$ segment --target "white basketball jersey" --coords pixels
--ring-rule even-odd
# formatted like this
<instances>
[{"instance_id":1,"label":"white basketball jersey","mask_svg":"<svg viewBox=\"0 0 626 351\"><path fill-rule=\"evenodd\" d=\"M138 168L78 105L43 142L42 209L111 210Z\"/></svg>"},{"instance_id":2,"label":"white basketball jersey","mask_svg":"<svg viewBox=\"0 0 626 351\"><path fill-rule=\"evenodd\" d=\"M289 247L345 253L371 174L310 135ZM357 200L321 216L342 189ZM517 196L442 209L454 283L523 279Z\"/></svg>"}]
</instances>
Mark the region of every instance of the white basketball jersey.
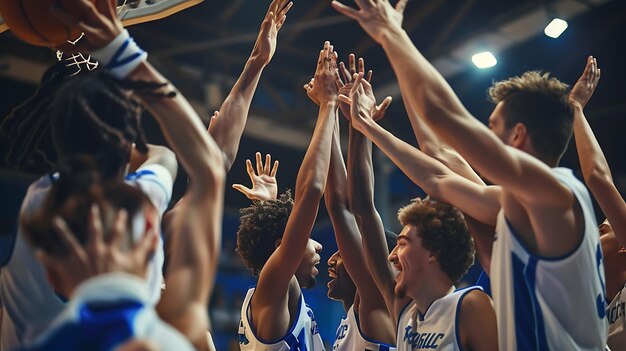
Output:
<instances>
[{"instance_id":1,"label":"white basketball jersey","mask_svg":"<svg viewBox=\"0 0 626 351\"><path fill-rule=\"evenodd\" d=\"M241 319L238 333L240 350L245 351L325 351L324 347L313 312L305 302L303 294L301 294L298 309L298 315L286 336L278 340L266 342L260 340L256 337L252 323L250 303L256 288L250 288L247 293L242 306L241 315Z\"/></svg>"},{"instance_id":2,"label":"white basketball jersey","mask_svg":"<svg viewBox=\"0 0 626 351\"><path fill-rule=\"evenodd\" d=\"M626 331L624 330L626 327L626 285L615 297L608 307L606 311L609 327L608 339L607 343L611 350L617 351L618 350L626 350Z\"/></svg>"},{"instance_id":3,"label":"white basketball jersey","mask_svg":"<svg viewBox=\"0 0 626 351\"><path fill-rule=\"evenodd\" d=\"M604 268L596 220L590 196L583 184L575 178L571 170L563 168L554 168L553 172L559 181L571 190L581 207L584 217L584 233L580 245L572 252L560 258L543 258L530 254L518 239L518 235L508 223L501 209L498 216L496 228L496 240L493 246L491 265L491 287L498 322L499 350L603 350L607 337Z\"/></svg>"},{"instance_id":4,"label":"white basketball jersey","mask_svg":"<svg viewBox=\"0 0 626 351\"><path fill-rule=\"evenodd\" d=\"M14 349L33 339L46 329L49 323L62 311L66 304L61 297L57 295L49 284L42 266L36 258L33 250L27 241L19 226L16 241L11 258L0 274L0 298L3 302L4 308L0 341L0 350ZM126 182L141 189L150 199L162 215L171 199L173 181L169 172L162 166L154 164L139 168L138 172L127 175ZM33 215L40 207L57 177L56 175L46 175L30 185L22 203L20 215L25 216ZM162 269L164 257L162 240L159 240L159 246L150 264L147 281L151 295L150 300L153 305L159 301L162 282ZM137 241L143 233L135 232L134 236Z\"/></svg>"},{"instance_id":5,"label":"white basketball jersey","mask_svg":"<svg viewBox=\"0 0 626 351\"><path fill-rule=\"evenodd\" d=\"M439 299L434 301L427 310L425 314L420 313L417 306L414 302L409 303L401 313L398 320L397 341L397 351L427 350L460 351L462 347L458 330L458 313L462 300L467 293L473 290L481 290L480 287L474 286L454 291Z\"/></svg>"},{"instance_id":6,"label":"white basketball jersey","mask_svg":"<svg viewBox=\"0 0 626 351\"><path fill-rule=\"evenodd\" d=\"M342 319L340 325L337 330L336 337L333 347L333 351L352 351L356 350L361 351L365 350L370 351L394 351L397 349L392 345L387 345L387 344L367 339L363 334L360 328L358 316L354 311L354 306L351 306L346 317Z\"/></svg>"}]
</instances>

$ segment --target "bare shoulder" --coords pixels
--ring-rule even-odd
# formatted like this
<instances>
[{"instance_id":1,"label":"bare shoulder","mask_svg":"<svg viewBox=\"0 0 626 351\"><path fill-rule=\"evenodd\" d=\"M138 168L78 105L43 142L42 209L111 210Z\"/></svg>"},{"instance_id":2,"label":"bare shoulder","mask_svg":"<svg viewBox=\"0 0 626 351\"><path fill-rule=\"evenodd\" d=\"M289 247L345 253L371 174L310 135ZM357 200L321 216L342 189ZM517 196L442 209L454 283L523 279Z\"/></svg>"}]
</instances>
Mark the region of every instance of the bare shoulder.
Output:
<instances>
[{"instance_id":1,"label":"bare shoulder","mask_svg":"<svg viewBox=\"0 0 626 351\"><path fill-rule=\"evenodd\" d=\"M462 300L458 317L459 336L465 349L478 350L498 350L497 329L496 316L492 301L486 293L479 289L473 289L465 294Z\"/></svg>"}]
</instances>

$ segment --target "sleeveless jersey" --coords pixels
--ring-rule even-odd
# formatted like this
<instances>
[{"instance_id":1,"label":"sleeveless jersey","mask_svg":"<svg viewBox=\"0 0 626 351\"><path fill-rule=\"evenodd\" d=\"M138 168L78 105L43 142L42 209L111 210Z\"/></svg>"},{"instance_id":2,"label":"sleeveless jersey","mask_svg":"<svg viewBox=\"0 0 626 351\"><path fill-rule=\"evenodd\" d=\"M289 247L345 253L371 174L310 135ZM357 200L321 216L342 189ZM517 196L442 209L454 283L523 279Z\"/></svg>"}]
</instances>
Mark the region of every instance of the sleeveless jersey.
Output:
<instances>
[{"instance_id":1,"label":"sleeveless jersey","mask_svg":"<svg viewBox=\"0 0 626 351\"><path fill-rule=\"evenodd\" d=\"M250 307L255 288L253 287L248 290L242 306L241 315L241 319L238 333L240 350L245 351L325 351L313 312L305 302L303 294L301 292L298 308L298 315L287 334L281 339L266 342L259 339L255 334L252 322L251 314L252 312Z\"/></svg>"},{"instance_id":2,"label":"sleeveless jersey","mask_svg":"<svg viewBox=\"0 0 626 351\"><path fill-rule=\"evenodd\" d=\"M623 289L618 293L608 307L606 311L609 327L608 339L607 343L611 350L617 351L618 350L626 350L626 331L624 330L626 327L626 284Z\"/></svg>"},{"instance_id":3,"label":"sleeveless jersey","mask_svg":"<svg viewBox=\"0 0 626 351\"><path fill-rule=\"evenodd\" d=\"M398 320L397 341L397 351L427 350L458 351L462 349L459 332L458 319L461 303L466 294L473 290L481 290L480 287L473 286L467 288L454 291L439 299L434 301L427 310L425 314L419 313L417 305L413 302L409 303L401 313Z\"/></svg>"},{"instance_id":4,"label":"sleeveless jersey","mask_svg":"<svg viewBox=\"0 0 626 351\"><path fill-rule=\"evenodd\" d=\"M559 181L571 190L580 205L584 218L584 235L578 247L563 257L555 258L544 258L533 255L524 247L517 234L505 218L503 210L499 213L496 226L496 240L493 246L491 265L491 286L498 323L499 350L603 350L607 337L607 327L603 260L596 221L590 196L583 184L575 178L571 170L563 168L553 168L553 173Z\"/></svg>"},{"instance_id":5,"label":"sleeveless jersey","mask_svg":"<svg viewBox=\"0 0 626 351\"><path fill-rule=\"evenodd\" d=\"M34 251L26 239L19 225L14 250L8 263L0 272L0 298L5 309L2 316L0 344L0 350L11 350L31 341L45 330L50 322L62 311L66 304L64 299L56 294L48 282L42 264L36 259ZM161 165L153 164L139 168L137 172L127 175L125 182L139 188L145 193L162 215L169 203L172 192L173 181L169 172ZM50 174L42 177L30 185L21 206L20 216L30 216L38 210L58 176ZM162 282L162 268L164 260L163 243L159 240L159 245L149 267L147 282L150 293L150 304L155 305L160 297ZM134 231L133 235L137 241L144 232Z\"/></svg>"},{"instance_id":6,"label":"sleeveless jersey","mask_svg":"<svg viewBox=\"0 0 626 351\"><path fill-rule=\"evenodd\" d=\"M396 350L394 346L367 339L363 334L360 328L358 316L354 311L354 306L351 306L345 318L342 318L341 322L337 330L335 341L333 347L333 351L394 351Z\"/></svg>"}]
</instances>

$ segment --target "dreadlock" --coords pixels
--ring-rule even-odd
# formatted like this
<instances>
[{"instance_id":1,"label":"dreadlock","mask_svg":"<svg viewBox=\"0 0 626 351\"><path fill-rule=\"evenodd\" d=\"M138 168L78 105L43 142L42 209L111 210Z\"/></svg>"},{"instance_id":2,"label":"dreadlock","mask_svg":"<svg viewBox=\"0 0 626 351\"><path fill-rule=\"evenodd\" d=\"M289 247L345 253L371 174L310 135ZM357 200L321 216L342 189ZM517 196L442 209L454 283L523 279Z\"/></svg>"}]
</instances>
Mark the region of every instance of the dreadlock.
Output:
<instances>
[{"instance_id":1,"label":"dreadlock","mask_svg":"<svg viewBox=\"0 0 626 351\"><path fill-rule=\"evenodd\" d=\"M54 169L61 158L79 154L89 154L96 158L105 176L115 173L128 162L130 147L134 142L138 151L148 152L144 134L140 124L142 109L137 101L127 95L127 91L139 91L148 92L161 97L173 97L176 93L159 94L159 90L164 84L142 81L120 80L113 77L103 70L82 71L79 75L62 62L58 62L45 72L40 85L34 95L8 115L0 126L0 133L9 140L9 148L5 160L9 167L29 172L44 173Z\"/></svg>"}]
</instances>

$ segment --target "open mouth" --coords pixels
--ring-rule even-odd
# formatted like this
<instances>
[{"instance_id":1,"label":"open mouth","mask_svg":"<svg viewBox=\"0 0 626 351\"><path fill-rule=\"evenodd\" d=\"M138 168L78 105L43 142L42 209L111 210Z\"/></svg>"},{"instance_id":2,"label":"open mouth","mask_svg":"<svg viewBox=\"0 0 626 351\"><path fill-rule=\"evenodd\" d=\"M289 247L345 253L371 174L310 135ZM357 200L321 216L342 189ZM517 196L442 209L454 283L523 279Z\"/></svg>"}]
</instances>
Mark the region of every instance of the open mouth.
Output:
<instances>
[{"instance_id":1,"label":"open mouth","mask_svg":"<svg viewBox=\"0 0 626 351\"><path fill-rule=\"evenodd\" d=\"M338 276L337 275L335 271L334 270L334 269L329 268L328 271L329 278L334 279Z\"/></svg>"}]
</instances>

